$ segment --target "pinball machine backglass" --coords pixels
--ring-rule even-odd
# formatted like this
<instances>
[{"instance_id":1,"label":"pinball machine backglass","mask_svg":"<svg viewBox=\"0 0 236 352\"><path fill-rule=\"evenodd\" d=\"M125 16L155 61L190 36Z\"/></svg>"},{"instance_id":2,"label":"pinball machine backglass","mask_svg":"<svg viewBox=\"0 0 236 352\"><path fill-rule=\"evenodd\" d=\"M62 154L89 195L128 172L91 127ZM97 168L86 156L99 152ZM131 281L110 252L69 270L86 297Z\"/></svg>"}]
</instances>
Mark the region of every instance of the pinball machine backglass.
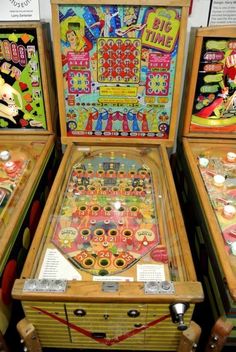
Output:
<instances>
[{"instance_id":1,"label":"pinball machine backglass","mask_svg":"<svg viewBox=\"0 0 236 352\"><path fill-rule=\"evenodd\" d=\"M52 15L56 72L62 141L65 146L65 152L20 280L15 281L13 296L21 301L27 319L35 327L42 347L160 350L176 350L180 342L181 331L190 326L195 304L203 300L201 284L197 281L170 169L167 148L173 146L177 117L184 45L188 12L188 2L135 2L131 4L119 0L117 6L107 1L97 2L82 2L52 1Z\"/></svg>"}]
</instances>

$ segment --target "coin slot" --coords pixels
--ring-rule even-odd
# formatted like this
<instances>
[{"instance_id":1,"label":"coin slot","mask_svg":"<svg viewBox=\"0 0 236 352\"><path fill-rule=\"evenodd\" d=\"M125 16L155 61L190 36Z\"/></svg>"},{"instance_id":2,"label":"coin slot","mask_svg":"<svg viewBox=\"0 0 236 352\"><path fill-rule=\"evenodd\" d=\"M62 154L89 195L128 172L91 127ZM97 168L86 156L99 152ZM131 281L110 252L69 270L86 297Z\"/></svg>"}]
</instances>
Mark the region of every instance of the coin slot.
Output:
<instances>
[{"instance_id":1,"label":"coin slot","mask_svg":"<svg viewBox=\"0 0 236 352\"><path fill-rule=\"evenodd\" d=\"M106 333L96 332L95 332L91 334L93 338L99 339L103 339L106 338Z\"/></svg>"}]
</instances>

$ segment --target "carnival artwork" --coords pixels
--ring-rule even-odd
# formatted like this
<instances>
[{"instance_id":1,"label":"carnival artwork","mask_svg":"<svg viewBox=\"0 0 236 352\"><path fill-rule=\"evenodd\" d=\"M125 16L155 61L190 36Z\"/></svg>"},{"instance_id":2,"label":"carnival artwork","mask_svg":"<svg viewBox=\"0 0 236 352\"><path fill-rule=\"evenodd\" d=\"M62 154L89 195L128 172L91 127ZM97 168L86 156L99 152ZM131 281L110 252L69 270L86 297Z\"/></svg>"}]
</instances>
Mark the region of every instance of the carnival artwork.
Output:
<instances>
[{"instance_id":1,"label":"carnival artwork","mask_svg":"<svg viewBox=\"0 0 236 352\"><path fill-rule=\"evenodd\" d=\"M180 9L140 6L70 6L62 5L59 12L62 66L64 81L64 93L66 105L67 136L76 136L141 137L146 137L164 139L168 138L172 106L172 95L173 95L181 11Z\"/></svg>"}]
</instances>

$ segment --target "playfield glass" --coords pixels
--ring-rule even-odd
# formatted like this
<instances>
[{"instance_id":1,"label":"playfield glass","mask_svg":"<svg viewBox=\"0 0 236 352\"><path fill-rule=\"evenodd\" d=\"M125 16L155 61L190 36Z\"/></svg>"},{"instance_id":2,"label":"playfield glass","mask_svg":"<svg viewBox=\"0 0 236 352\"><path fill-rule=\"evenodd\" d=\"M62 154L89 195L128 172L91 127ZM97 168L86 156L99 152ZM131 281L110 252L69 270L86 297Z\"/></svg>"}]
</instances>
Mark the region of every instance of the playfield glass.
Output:
<instances>
[{"instance_id":1,"label":"playfield glass","mask_svg":"<svg viewBox=\"0 0 236 352\"><path fill-rule=\"evenodd\" d=\"M5 241L7 236L5 232L12 224L12 219L15 215L15 212L24 205L24 201L19 201L27 195L23 192L27 192L26 188L37 161L45 146L45 142L36 140L28 142L27 137L25 141L15 141L15 143L11 142L9 138L7 142L4 138L4 143L0 141L0 240ZM33 183L31 187L34 187Z\"/></svg>"},{"instance_id":2,"label":"playfield glass","mask_svg":"<svg viewBox=\"0 0 236 352\"><path fill-rule=\"evenodd\" d=\"M233 144L221 143L217 146L209 143L203 143L199 145L193 143L191 146L196 161L210 201L210 204L217 220L221 234L222 234L223 244L221 250L225 250L228 256L230 264L235 276L236 274L236 148Z\"/></svg>"},{"instance_id":3,"label":"playfield glass","mask_svg":"<svg viewBox=\"0 0 236 352\"><path fill-rule=\"evenodd\" d=\"M94 147L86 148L73 146L70 156L65 166L62 184L57 189L54 199L54 205L50 209L49 219L45 235L47 239L44 245L45 254L41 256L42 267L38 273L40 278L60 278L68 279L72 275L71 279L114 281L153 281L178 280L185 277L185 270L181 265L175 251L175 240L178 235L176 225L163 171L161 154L154 149L144 148L111 148ZM58 261L65 264L68 270L56 270L55 265ZM50 265L53 255L54 259L54 267L50 269Z\"/></svg>"},{"instance_id":4,"label":"playfield glass","mask_svg":"<svg viewBox=\"0 0 236 352\"><path fill-rule=\"evenodd\" d=\"M100 5L65 5L59 4L59 18L61 65L64 87L64 95L67 136L96 136L136 138L148 137L159 139L168 139L172 110L172 102L177 60L178 44L181 16L181 8L168 8L148 6Z\"/></svg>"}]
</instances>

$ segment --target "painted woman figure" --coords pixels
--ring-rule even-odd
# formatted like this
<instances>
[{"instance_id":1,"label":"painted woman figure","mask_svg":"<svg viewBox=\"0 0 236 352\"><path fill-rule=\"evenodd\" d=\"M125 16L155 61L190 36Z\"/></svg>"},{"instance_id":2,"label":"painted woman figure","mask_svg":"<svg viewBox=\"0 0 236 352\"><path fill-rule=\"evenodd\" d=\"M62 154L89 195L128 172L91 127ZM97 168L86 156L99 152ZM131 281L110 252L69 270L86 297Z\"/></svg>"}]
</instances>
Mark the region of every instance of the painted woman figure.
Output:
<instances>
[{"instance_id":1,"label":"painted woman figure","mask_svg":"<svg viewBox=\"0 0 236 352\"><path fill-rule=\"evenodd\" d=\"M92 48L92 44L86 37L81 35L82 36L77 35L75 30L68 30L66 33L66 37L68 44L69 42L69 47L67 48L65 48L64 53L66 54L71 51L78 52L87 52L91 50Z\"/></svg>"},{"instance_id":2,"label":"painted woman figure","mask_svg":"<svg viewBox=\"0 0 236 352\"><path fill-rule=\"evenodd\" d=\"M104 13L102 11L98 9L97 12L98 17L99 15L99 20L92 24L89 28L91 29L95 27L98 27L100 31L100 36L109 37L109 35L111 28L111 22L112 18L118 15L118 12L117 12L113 14L110 13L110 8L107 6Z\"/></svg>"},{"instance_id":3,"label":"painted woman figure","mask_svg":"<svg viewBox=\"0 0 236 352\"><path fill-rule=\"evenodd\" d=\"M104 20L105 20L103 31L104 31L104 37L109 37L110 32L111 28L111 22L112 18L118 15L120 13L116 12L112 14L110 13L110 9L108 5L105 10Z\"/></svg>"}]
</instances>

